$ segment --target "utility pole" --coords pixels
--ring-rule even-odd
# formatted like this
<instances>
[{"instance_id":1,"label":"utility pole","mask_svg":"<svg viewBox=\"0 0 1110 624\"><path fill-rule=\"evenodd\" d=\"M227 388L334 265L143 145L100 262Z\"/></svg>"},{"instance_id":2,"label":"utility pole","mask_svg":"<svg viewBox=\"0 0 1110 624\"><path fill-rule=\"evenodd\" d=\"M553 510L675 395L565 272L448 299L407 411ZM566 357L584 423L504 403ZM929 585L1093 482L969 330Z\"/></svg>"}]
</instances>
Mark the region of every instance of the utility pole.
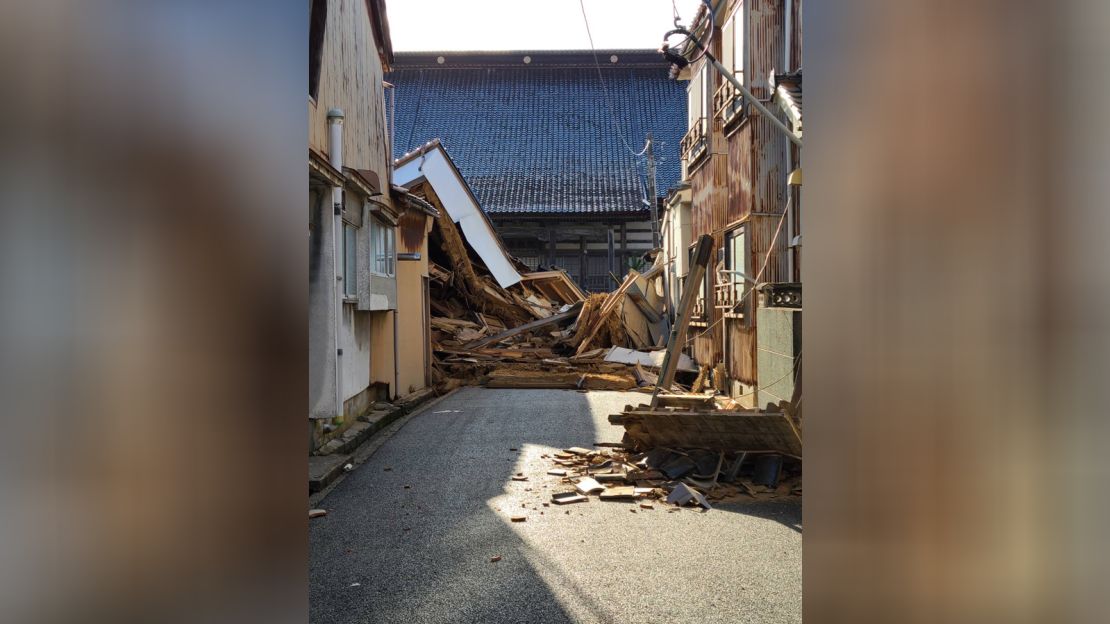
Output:
<instances>
[{"instance_id":1,"label":"utility pole","mask_svg":"<svg viewBox=\"0 0 1110 624\"><path fill-rule=\"evenodd\" d=\"M652 230L652 235L653 249L657 249L661 247L660 234L658 216L658 206L656 185L655 164L653 145L653 137L651 133L647 133L646 155L647 161L647 178Z\"/></svg>"}]
</instances>

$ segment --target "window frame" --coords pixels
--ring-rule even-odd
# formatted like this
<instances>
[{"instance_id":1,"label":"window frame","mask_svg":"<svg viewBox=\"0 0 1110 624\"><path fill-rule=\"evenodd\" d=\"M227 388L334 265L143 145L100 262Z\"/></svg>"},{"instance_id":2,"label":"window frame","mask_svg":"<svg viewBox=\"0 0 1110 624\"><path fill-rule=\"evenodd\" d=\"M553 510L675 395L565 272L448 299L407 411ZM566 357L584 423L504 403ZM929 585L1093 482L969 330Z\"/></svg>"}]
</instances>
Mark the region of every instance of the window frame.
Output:
<instances>
[{"instance_id":1,"label":"window frame","mask_svg":"<svg viewBox=\"0 0 1110 624\"><path fill-rule=\"evenodd\" d=\"M352 300L357 299L358 263L357 242L360 228L344 219L343 224L343 267L342 275L344 300Z\"/></svg>"},{"instance_id":2,"label":"window frame","mask_svg":"<svg viewBox=\"0 0 1110 624\"><path fill-rule=\"evenodd\" d=\"M394 278L396 274L396 232L395 227L375 216L371 216L371 225L369 234L370 242L370 272L374 275L381 277ZM385 253L381 255L380 250L384 242ZM379 270L379 265L384 265L383 270Z\"/></svg>"},{"instance_id":3,"label":"window frame","mask_svg":"<svg viewBox=\"0 0 1110 624\"><path fill-rule=\"evenodd\" d=\"M729 68L743 85L748 86L746 79L745 63L747 56L747 13L745 3L740 1L729 20L732 25L732 40L727 43L731 48L733 65ZM736 49L739 42L739 50Z\"/></svg>"},{"instance_id":4,"label":"window frame","mask_svg":"<svg viewBox=\"0 0 1110 624\"><path fill-rule=\"evenodd\" d=\"M702 324L708 323L710 316L710 308L713 301L712 295L711 276L713 272L708 266L703 273L700 288L700 293L695 297L693 302L695 309L700 308L700 313L696 314L691 314L691 322L696 322ZM694 264L694 256L697 245L696 241L688 246L687 251L688 261L686 274L681 277L683 288L687 281L686 279L689 275L690 269Z\"/></svg>"},{"instance_id":5,"label":"window frame","mask_svg":"<svg viewBox=\"0 0 1110 624\"><path fill-rule=\"evenodd\" d=\"M309 97L315 102L318 98L323 56L324 42L326 36L328 0L310 0L309 67Z\"/></svg>"},{"instance_id":6,"label":"window frame","mask_svg":"<svg viewBox=\"0 0 1110 624\"><path fill-rule=\"evenodd\" d=\"M726 231L724 235L725 260L724 265L726 271L742 271L744 275L750 275L749 264L751 258L750 247L749 229L746 222ZM749 319L750 297L749 289L753 288L742 275L728 272L730 296L735 303L732 307L729 313L742 315L743 319ZM740 240L742 256L738 267L736 261L734 244L735 240Z\"/></svg>"}]
</instances>

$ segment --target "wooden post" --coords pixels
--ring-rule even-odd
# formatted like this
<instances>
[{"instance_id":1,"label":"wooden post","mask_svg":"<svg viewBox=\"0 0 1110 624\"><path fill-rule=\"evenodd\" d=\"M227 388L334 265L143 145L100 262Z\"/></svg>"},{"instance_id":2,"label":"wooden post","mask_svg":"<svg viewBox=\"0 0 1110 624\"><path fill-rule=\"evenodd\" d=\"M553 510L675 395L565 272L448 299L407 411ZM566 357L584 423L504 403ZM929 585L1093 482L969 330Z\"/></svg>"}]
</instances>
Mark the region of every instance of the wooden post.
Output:
<instances>
[{"instance_id":1,"label":"wooden post","mask_svg":"<svg viewBox=\"0 0 1110 624\"><path fill-rule=\"evenodd\" d=\"M618 271L615 271L619 274L622 271L626 271L629 269L628 260L628 249L627 242L628 238L627 231L627 223L622 221L620 224L620 234L621 238L620 251L620 256L622 265Z\"/></svg>"},{"instance_id":2,"label":"wooden post","mask_svg":"<svg viewBox=\"0 0 1110 624\"><path fill-rule=\"evenodd\" d=\"M673 382L684 345L687 331L694 303L701 286L702 280L711 255L713 241L710 235L704 234L699 237L692 264L683 286L682 298L677 311L678 315L670 333L665 357L661 369L659 379L652 396L651 407L656 407L659 393L670 389Z\"/></svg>"},{"instance_id":3,"label":"wooden post","mask_svg":"<svg viewBox=\"0 0 1110 624\"><path fill-rule=\"evenodd\" d=\"M549 270L555 265L556 249L556 233L555 228L551 225L547 225L546 229L548 241L547 267Z\"/></svg>"},{"instance_id":4,"label":"wooden post","mask_svg":"<svg viewBox=\"0 0 1110 624\"><path fill-rule=\"evenodd\" d=\"M606 228L607 236L607 249L608 269L611 274L615 274L617 270L616 264L615 247L615 234L612 226L611 225Z\"/></svg>"},{"instance_id":5,"label":"wooden post","mask_svg":"<svg viewBox=\"0 0 1110 624\"><path fill-rule=\"evenodd\" d=\"M585 287L588 283L589 274L588 265L586 236L579 236L579 246L580 258L579 262L580 266L581 278L580 283Z\"/></svg>"}]
</instances>

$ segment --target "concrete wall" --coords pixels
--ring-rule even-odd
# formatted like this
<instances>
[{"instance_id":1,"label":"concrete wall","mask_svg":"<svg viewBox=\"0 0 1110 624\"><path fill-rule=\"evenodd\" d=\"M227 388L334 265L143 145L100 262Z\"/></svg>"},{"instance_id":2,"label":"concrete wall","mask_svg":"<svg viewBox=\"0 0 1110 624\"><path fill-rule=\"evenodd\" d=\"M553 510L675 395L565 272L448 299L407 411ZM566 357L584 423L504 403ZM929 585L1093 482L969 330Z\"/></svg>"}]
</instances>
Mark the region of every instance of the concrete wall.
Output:
<instances>
[{"instance_id":1,"label":"concrete wall","mask_svg":"<svg viewBox=\"0 0 1110 624\"><path fill-rule=\"evenodd\" d=\"M331 213L331 188L317 184L310 189L309 219L310 223L309 238L309 418L331 418L337 414L335 383L336 376L335 361L335 330L333 289L335 285L335 270L331 249L333 233Z\"/></svg>"}]
</instances>

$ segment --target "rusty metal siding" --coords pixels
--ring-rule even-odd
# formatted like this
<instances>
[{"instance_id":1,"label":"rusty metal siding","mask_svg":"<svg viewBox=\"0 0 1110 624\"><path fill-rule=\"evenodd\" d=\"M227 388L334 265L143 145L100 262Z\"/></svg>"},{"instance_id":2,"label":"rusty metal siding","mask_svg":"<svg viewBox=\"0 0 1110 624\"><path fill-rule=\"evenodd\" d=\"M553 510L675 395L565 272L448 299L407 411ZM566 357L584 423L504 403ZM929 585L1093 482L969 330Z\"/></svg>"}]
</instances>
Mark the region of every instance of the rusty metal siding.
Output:
<instances>
[{"instance_id":1,"label":"rusty metal siding","mask_svg":"<svg viewBox=\"0 0 1110 624\"><path fill-rule=\"evenodd\" d=\"M717 322L720 312L714 308L712 298L717 249L721 248L723 237L723 220L727 198L725 183L727 175L727 162L724 156L714 153L692 176L691 182L692 196L692 236L695 240L702 234L710 234L714 242L709 271L709 296L706 301L706 321L710 327L691 327L688 340L692 340L691 355L702 365L711 365L721 359L721 326Z\"/></svg>"},{"instance_id":2,"label":"rusty metal siding","mask_svg":"<svg viewBox=\"0 0 1110 624\"><path fill-rule=\"evenodd\" d=\"M727 319L726 324L728 347L728 359L726 363L728 375L733 379L749 385L754 385L756 377L755 364L755 330L754 326L745 325L744 321L737 319Z\"/></svg>"},{"instance_id":3,"label":"rusty metal siding","mask_svg":"<svg viewBox=\"0 0 1110 624\"><path fill-rule=\"evenodd\" d=\"M730 224L739 221L750 213L753 188L752 182L751 149L751 131L750 124L744 122L740 128L728 138L728 180L727 215L726 222Z\"/></svg>"},{"instance_id":4,"label":"rusty metal siding","mask_svg":"<svg viewBox=\"0 0 1110 624\"><path fill-rule=\"evenodd\" d=\"M783 282L791 280L787 258L786 222L781 212L774 214L752 214L748 221L751 255L749 261L753 271L758 272L763 265L764 260L767 259L767 266L759 280L763 282ZM768 250L773 247L774 251L768 256ZM778 228L778 233L776 238L776 228Z\"/></svg>"},{"instance_id":5,"label":"rusty metal siding","mask_svg":"<svg viewBox=\"0 0 1110 624\"><path fill-rule=\"evenodd\" d=\"M771 95L769 81L772 71L782 72L785 66L783 59L783 42L782 38L783 18L780 0L750 0L749 16L747 78L750 89L754 95L762 100L768 99Z\"/></svg>"},{"instance_id":6,"label":"rusty metal siding","mask_svg":"<svg viewBox=\"0 0 1110 624\"><path fill-rule=\"evenodd\" d=\"M693 196L693 235L713 234L715 264L716 250L722 248L725 229L738 222L746 222L749 234L749 266L754 274L762 267L769 249L774 248L760 281L790 281L785 222L776 237L775 232L787 202L787 151L790 143L772 123L754 111L727 139L722 133L719 117L711 126L709 162L705 162L691 176ZM693 347L692 354L700 364L712 364L724 360L731 378L746 384L754 384L756 379L756 333L754 313L756 302L752 297L747 305L746 318L720 320L720 310L710 308L707 315L709 327L691 328ZM786 71L783 31L784 22L783 5L779 0L749 0L748 54L745 70L752 93L765 101L771 97L769 80L772 73ZM801 0L789 0L794 6L792 54L796 66L801 66Z\"/></svg>"},{"instance_id":7,"label":"rusty metal siding","mask_svg":"<svg viewBox=\"0 0 1110 624\"><path fill-rule=\"evenodd\" d=\"M752 212L772 213L780 211L785 202L785 155L788 141L770 121L755 112L750 119L753 166L752 177L754 184ZM750 40L749 67L752 94L764 101L772 96L769 79L773 71L782 71L785 66L782 35L783 19L781 4L778 0L753 0L750 12Z\"/></svg>"},{"instance_id":8,"label":"rusty metal siding","mask_svg":"<svg viewBox=\"0 0 1110 624\"><path fill-rule=\"evenodd\" d=\"M706 163L691 175L691 208L692 240L696 240L698 236L712 232L712 193L713 177L709 169L709 163Z\"/></svg>"},{"instance_id":9,"label":"rusty metal siding","mask_svg":"<svg viewBox=\"0 0 1110 624\"><path fill-rule=\"evenodd\" d=\"M413 210L405 210L398 220L398 232L397 249L398 253L420 253L423 248L426 229L429 217L424 213Z\"/></svg>"}]
</instances>

